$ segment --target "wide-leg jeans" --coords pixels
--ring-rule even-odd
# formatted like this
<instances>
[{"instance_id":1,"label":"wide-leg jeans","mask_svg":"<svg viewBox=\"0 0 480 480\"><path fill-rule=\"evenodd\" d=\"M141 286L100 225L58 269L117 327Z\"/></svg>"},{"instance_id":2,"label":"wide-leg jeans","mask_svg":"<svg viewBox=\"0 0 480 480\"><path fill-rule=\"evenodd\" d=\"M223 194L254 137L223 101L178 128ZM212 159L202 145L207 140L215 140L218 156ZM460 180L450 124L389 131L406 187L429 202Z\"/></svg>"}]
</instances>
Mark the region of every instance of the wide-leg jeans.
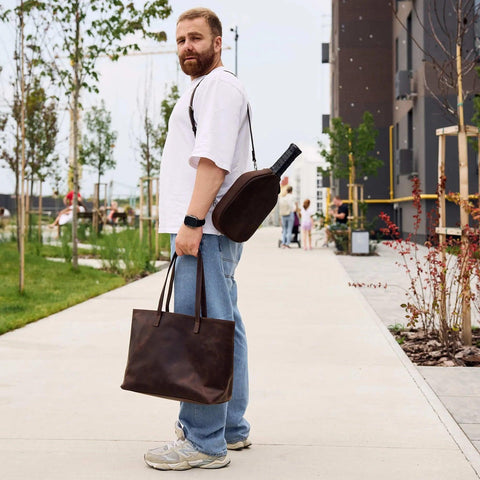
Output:
<instances>
[{"instance_id":1,"label":"wide-leg jeans","mask_svg":"<svg viewBox=\"0 0 480 480\"><path fill-rule=\"evenodd\" d=\"M180 404L179 419L187 439L202 453L221 456L226 454L226 443L234 443L245 439L249 436L250 426L244 416L248 402L248 371L246 334L243 322L237 306L237 285L235 281L234 274L242 252L242 244L234 242L224 236L204 234L200 246L204 265L208 317L235 321L233 397L229 402L216 405L202 405L184 402ZM183 255L177 259L175 272L174 295L175 312L190 315L194 314L196 270L197 261L196 257ZM172 254L175 250L175 235L171 236Z\"/></svg>"},{"instance_id":2,"label":"wide-leg jeans","mask_svg":"<svg viewBox=\"0 0 480 480\"><path fill-rule=\"evenodd\" d=\"M282 244L288 246L291 242L292 232L294 224L294 212L292 212L288 215L285 215L281 217L282 223Z\"/></svg>"}]
</instances>

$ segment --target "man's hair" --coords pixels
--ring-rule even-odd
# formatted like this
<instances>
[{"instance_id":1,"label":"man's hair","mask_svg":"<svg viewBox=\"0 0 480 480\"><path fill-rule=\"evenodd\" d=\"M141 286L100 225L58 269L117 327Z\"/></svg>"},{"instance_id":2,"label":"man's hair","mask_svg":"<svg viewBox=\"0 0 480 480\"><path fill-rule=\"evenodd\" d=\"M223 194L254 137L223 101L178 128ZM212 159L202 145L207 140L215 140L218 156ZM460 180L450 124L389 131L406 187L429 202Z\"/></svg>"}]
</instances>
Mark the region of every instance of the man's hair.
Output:
<instances>
[{"instance_id":1,"label":"man's hair","mask_svg":"<svg viewBox=\"0 0 480 480\"><path fill-rule=\"evenodd\" d=\"M287 189L287 193L291 193L293 191L293 187L292 186L288 186Z\"/></svg>"},{"instance_id":2,"label":"man's hair","mask_svg":"<svg viewBox=\"0 0 480 480\"><path fill-rule=\"evenodd\" d=\"M193 8L182 13L179 17L177 21L177 26L181 21L188 20L192 20L198 18L204 18L209 26L212 33L215 37L219 36L222 37L222 26L221 22L216 14L212 11L206 8Z\"/></svg>"},{"instance_id":3,"label":"man's hair","mask_svg":"<svg viewBox=\"0 0 480 480\"><path fill-rule=\"evenodd\" d=\"M334 198L336 200L340 200L341 201L342 200L340 196L339 195L335 195Z\"/></svg>"}]
</instances>

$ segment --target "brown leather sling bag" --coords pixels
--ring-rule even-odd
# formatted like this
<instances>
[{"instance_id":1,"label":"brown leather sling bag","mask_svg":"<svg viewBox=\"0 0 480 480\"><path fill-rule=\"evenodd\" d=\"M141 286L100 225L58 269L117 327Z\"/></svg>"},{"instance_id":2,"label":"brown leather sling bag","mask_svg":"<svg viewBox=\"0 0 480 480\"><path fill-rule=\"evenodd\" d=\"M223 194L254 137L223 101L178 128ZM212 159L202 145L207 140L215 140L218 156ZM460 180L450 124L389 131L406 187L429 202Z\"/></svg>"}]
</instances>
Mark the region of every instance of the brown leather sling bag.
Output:
<instances>
[{"instance_id":1,"label":"brown leather sling bag","mask_svg":"<svg viewBox=\"0 0 480 480\"><path fill-rule=\"evenodd\" d=\"M213 224L217 230L235 242L245 242L252 236L275 206L277 202L280 189L280 182L281 176L301 152L301 151L293 142L271 168L257 169L249 106L247 104L247 113L252 149L252 161L255 169L239 176L215 207L212 216ZM190 119L194 136L196 136L197 126L194 115L193 102L196 90L203 81L202 79L192 92L189 109Z\"/></svg>"}]
</instances>

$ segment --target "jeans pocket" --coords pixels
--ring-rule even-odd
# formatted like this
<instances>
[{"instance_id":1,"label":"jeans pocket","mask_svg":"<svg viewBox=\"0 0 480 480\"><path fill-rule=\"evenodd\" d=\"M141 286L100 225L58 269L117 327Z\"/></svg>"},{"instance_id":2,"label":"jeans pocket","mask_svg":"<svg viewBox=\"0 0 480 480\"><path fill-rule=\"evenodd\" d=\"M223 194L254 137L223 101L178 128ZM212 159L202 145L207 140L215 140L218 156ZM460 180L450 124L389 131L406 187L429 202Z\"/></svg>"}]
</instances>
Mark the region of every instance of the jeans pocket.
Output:
<instances>
[{"instance_id":1,"label":"jeans pocket","mask_svg":"<svg viewBox=\"0 0 480 480\"><path fill-rule=\"evenodd\" d=\"M230 240L224 236L218 236L220 256L223 270L225 277L233 279L234 275L239 259L239 250L242 246Z\"/></svg>"}]
</instances>

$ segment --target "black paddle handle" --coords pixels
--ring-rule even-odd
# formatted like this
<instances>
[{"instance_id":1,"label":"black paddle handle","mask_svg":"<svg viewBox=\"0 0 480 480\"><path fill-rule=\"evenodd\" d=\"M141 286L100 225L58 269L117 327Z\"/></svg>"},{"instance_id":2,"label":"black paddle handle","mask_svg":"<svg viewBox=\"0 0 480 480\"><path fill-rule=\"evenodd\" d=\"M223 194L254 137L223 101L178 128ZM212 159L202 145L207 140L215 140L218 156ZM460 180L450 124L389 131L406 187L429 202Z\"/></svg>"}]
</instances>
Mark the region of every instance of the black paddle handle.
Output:
<instances>
[{"instance_id":1,"label":"black paddle handle","mask_svg":"<svg viewBox=\"0 0 480 480\"><path fill-rule=\"evenodd\" d=\"M292 143L288 148L282 155L275 163L271 168L274 174L278 175L280 177L287 169L292 163L302 152L296 145Z\"/></svg>"}]
</instances>

